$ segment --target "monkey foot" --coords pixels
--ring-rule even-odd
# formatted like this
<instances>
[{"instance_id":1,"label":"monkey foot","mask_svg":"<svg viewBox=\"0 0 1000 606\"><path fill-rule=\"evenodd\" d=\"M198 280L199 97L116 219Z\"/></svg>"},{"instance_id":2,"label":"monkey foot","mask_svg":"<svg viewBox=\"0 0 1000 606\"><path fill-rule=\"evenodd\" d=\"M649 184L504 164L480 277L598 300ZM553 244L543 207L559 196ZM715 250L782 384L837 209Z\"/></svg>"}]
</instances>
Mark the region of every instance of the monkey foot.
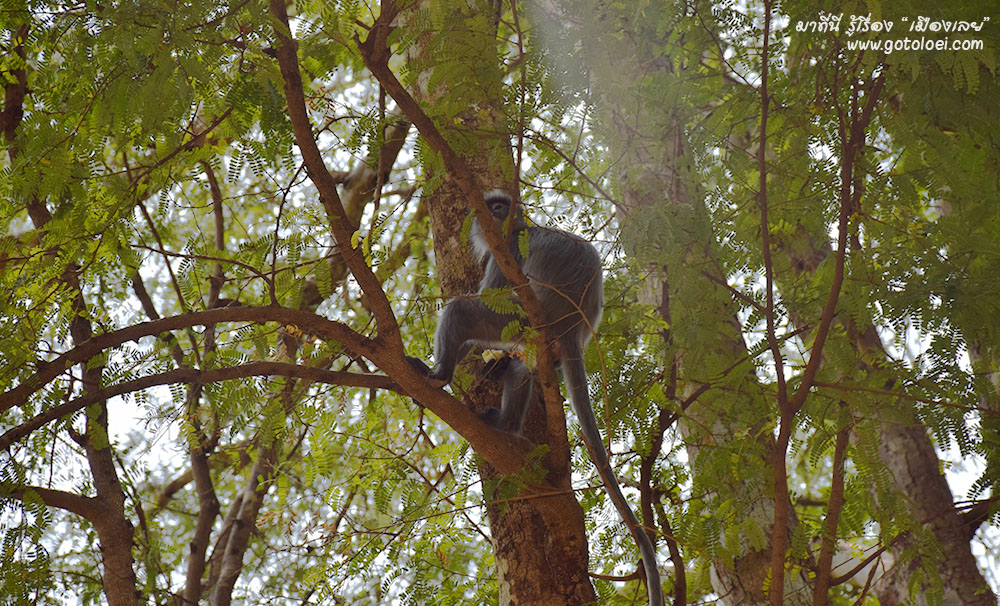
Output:
<instances>
[{"instance_id":1,"label":"monkey foot","mask_svg":"<svg viewBox=\"0 0 1000 606\"><path fill-rule=\"evenodd\" d=\"M500 409L494 408L490 408L478 414L481 420L495 428L500 429L501 413Z\"/></svg>"},{"instance_id":2,"label":"monkey foot","mask_svg":"<svg viewBox=\"0 0 1000 606\"><path fill-rule=\"evenodd\" d=\"M415 370L420 373L429 376L431 373L431 369L421 360L417 358L409 356L405 356L406 359Z\"/></svg>"},{"instance_id":3,"label":"monkey foot","mask_svg":"<svg viewBox=\"0 0 1000 606\"><path fill-rule=\"evenodd\" d=\"M417 358L409 356L405 356L410 365L419 373L425 375L430 383L435 387L442 387L448 384L449 381L438 377L434 376L432 369L427 366L423 361Z\"/></svg>"},{"instance_id":4,"label":"monkey foot","mask_svg":"<svg viewBox=\"0 0 1000 606\"><path fill-rule=\"evenodd\" d=\"M478 414L479 418L484 422L497 430L513 433L518 433L520 432L516 429L509 427L509 423L505 422L501 409L495 408L490 408Z\"/></svg>"}]
</instances>

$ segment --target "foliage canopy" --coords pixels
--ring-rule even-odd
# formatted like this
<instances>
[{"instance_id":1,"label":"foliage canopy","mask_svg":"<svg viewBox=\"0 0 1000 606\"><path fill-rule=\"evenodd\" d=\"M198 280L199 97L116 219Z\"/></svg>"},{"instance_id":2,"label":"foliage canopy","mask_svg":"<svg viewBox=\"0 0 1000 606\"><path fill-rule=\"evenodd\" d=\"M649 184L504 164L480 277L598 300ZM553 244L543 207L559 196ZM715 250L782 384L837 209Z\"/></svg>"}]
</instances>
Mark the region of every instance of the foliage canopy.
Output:
<instances>
[{"instance_id":1,"label":"foliage canopy","mask_svg":"<svg viewBox=\"0 0 1000 606\"><path fill-rule=\"evenodd\" d=\"M467 201L456 205L453 164L371 67L361 42L375 40L380 12L400 8L387 65L417 97L451 149L514 182L534 221L571 230L596 243L605 257L606 309L599 337L587 353L592 395L619 474L659 541L664 587L687 602L765 603L767 591L804 604L815 590L831 603L952 603L974 586L985 604L998 589L997 489L1000 482L1000 132L997 27L982 4L834 2L824 13L805 2L422 2L297 2L287 26L276 3L54 3L38 0L0 5L0 125L6 152L0 160L0 561L0 604L120 603L127 584L134 600L166 603L481 604L510 599L510 560L481 506L517 502L551 472L550 446L510 448L436 400L420 408L401 353L429 357L435 318L458 266L441 251L468 238ZM571 424L569 453L575 497L583 508L598 603L633 604L642 593L634 551ZM311 135L341 193L332 197L311 162L295 112L296 89L281 52L296 53ZM914 39L922 38L983 42L964 50L857 50L851 42ZM483 470L506 452L523 457L521 471L493 477ZM451 391L472 401L486 379L463 370ZM491 308L507 310L523 301L506 291L485 294ZM897 30L846 33L864 14ZM939 469L964 488L952 497ZM845 575L873 553L878 565ZM461 216L448 226L438 208Z\"/></svg>"}]
</instances>

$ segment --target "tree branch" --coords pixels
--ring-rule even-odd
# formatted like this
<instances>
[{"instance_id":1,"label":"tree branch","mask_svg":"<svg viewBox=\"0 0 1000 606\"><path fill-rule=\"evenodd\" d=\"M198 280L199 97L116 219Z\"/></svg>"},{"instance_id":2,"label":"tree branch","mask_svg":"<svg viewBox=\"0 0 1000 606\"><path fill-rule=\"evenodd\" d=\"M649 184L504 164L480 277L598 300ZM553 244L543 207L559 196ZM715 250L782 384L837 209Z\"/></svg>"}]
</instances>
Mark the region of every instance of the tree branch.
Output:
<instances>
[{"instance_id":1,"label":"tree branch","mask_svg":"<svg viewBox=\"0 0 1000 606\"><path fill-rule=\"evenodd\" d=\"M521 269L511 254L502 235L486 205L482 193L476 184L469 165L452 149L434 123L395 76L388 66L390 54L387 44L388 35L392 28L392 22L398 13L394 0L384 0L381 6L381 12L363 42L356 34L355 41L365 65L395 101L400 110L417 129L430 148L440 155L446 168L470 204L483 231L486 240L501 271L517 294L532 327L539 335L530 341L536 348L538 358L537 369L547 412L550 446L554 455L553 461L568 461L568 445L558 379L555 374L553 353L549 345L552 341L546 328L547 322L537 299ZM272 0L272 5L280 3L280 0ZM557 474L566 470L554 469ZM562 429L557 431L561 419Z\"/></svg>"},{"instance_id":2,"label":"tree branch","mask_svg":"<svg viewBox=\"0 0 1000 606\"><path fill-rule=\"evenodd\" d=\"M0 493L5 498L10 498L25 501L29 493L36 495L45 505L58 508L76 514L98 526L101 509L100 504L97 499L63 491L34 486L22 485Z\"/></svg>"},{"instance_id":3,"label":"tree branch","mask_svg":"<svg viewBox=\"0 0 1000 606\"><path fill-rule=\"evenodd\" d=\"M52 360L39 362L37 372L24 380L21 384L0 395L0 413L25 403L28 397L75 364L87 361L107 349L116 347L128 342L174 330L225 322L278 322L302 327L322 338L337 341L356 354L371 358L376 357L375 342L357 333L345 324L329 320L313 313L278 307L262 307L240 306L206 310L140 323L115 331L98 335L80 342L75 347Z\"/></svg>"},{"instance_id":4,"label":"tree branch","mask_svg":"<svg viewBox=\"0 0 1000 606\"><path fill-rule=\"evenodd\" d=\"M307 173L317 189L322 204L330 220L331 231L345 262L364 293L376 319L380 340L402 359L403 349L395 316L380 283L366 262L362 251L353 245L352 239L355 229L346 219L346 214L337 191L337 183L327 168L314 138L305 103L302 81L297 58L297 42L291 38L287 12L284 0L270 0L270 10L279 23L274 29L278 42L275 49L284 84L284 92L296 143L302 155Z\"/></svg>"},{"instance_id":5,"label":"tree branch","mask_svg":"<svg viewBox=\"0 0 1000 606\"><path fill-rule=\"evenodd\" d=\"M832 572L832 563L837 541L837 531L840 515L845 503L844 490L844 462L851 426L847 425L837 433L834 450L833 471L830 494L820 552L817 564L817 575L813 590L813 606L823 606L828 604L830 583Z\"/></svg>"},{"instance_id":6,"label":"tree branch","mask_svg":"<svg viewBox=\"0 0 1000 606\"><path fill-rule=\"evenodd\" d=\"M73 365L87 360L106 349L147 336L158 335L163 332L222 322L275 322L299 326L322 338L339 342L354 354L368 358L391 378L365 378L359 387L391 388L394 383L405 393L423 403L459 433L501 473L513 474L521 469L533 447L527 440L492 428L480 420L472 411L441 389L433 387L400 356L379 347L380 343L359 334L346 325L309 312L279 307L246 307L221 308L179 315L142 323L93 337L49 362L40 363L37 372L19 385L0 395L0 413L25 403L29 397ZM304 369L304 373L334 372ZM286 374L282 372L271 372L267 374ZM355 385L349 381L342 384Z\"/></svg>"},{"instance_id":7,"label":"tree branch","mask_svg":"<svg viewBox=\"0 0 1000 606\"><path fill-rule=\"evenodd\" d=\"M247 485L243 488L238 511L234 517L228 532L220 533L224 546L221 556L218 580L213 589L210 603L214 606L228 606L231 602L233 589L243 566L243 558L261 506L278 456L277 444L273 443L261 449L259 457L250 474Z\"/></svg>"},{"instance_id":8,"label":"tree branch","mask_svg":"<svg viewBox=\"0 0 1000 606\"><path fill-rule=\"evenodd\" d=\"M0 436L0 451L6 451L16 442L47 423L109 398L159 385L181 383L202 384L256 376L268 376L272 375L302 378L321 383L375 389L387 389L404 393L388 376L381 375L353 373L301 366L289 363L260 361L226 368L202 370L186 367L146 376L87 393L80 397L48 409Z\"/></svg>"},{"instance_id":9,"label":"tree branch","mask_svg":"<svg viewBox=\"0 0 1000 606\"><path fill-rule=\"evenodd\" d=\"M332 218L331 229L346 262L365 294L378 324L379 335L377 341L365 340L365 352L357 348L361 343L342 342L350 349L372 360L412 397L432 410L460 434L501 473L510 474L520 470L531 448L528 440L491 428L459 402L439 388L434 388L405 360L397 323L381 285L365 261L361 251L350 244L353 230L344 219L344 211L336 190L336 182L327 170L313 136L305 106L302 83L296 53L297 44L290 36L287 12L283 0L271 0L270 8L278 23L275 32L279 42L276 52L285 85L285 95L296 141L311 179L316 186L325 209ZM474 186L468 169L447 146L430 121L383 64L395 88L385 87L401 107L409 100L407 116L415 125L414 116L423 121L422 135L427 125L437 134L437 144L443 144L453 169L456 160L465 169L459 177L463 190L472 199L495 250L499 248L502 240L481 196ZM541 375L546 401L557 402L561 412L561 400L550 353L542 341L538 343L541 360L549 362L541 365ZM509 253L505 253L509 262L521 277L522 301L534 325L545 326L540 306ZM388 56L385 40L394 4L387 2L389 9L380 16L369 39L380 38L384 57ZM568 440L564 430L561 438L568 453Z\"/></svg>"},{"instance_id":10,"label":"tree branch","mask_svg":"<svg viewBox=\"0 0 1000 606\"><path fill-rule=\"evenodd\" d=\"M24 66L26 62L26 53L24 45L29 31L28 22L19 25L16 30L12 32L11 40L16 42L10 53L21 64L8 71L9 77L4 84L4 105L0 115L0 131L9 145L8 154L12 162L16 158L18 150L13 144L16 135L16 131L23 117L23 105L27 92L27 74Z\"/></svg>"}]
</instances>

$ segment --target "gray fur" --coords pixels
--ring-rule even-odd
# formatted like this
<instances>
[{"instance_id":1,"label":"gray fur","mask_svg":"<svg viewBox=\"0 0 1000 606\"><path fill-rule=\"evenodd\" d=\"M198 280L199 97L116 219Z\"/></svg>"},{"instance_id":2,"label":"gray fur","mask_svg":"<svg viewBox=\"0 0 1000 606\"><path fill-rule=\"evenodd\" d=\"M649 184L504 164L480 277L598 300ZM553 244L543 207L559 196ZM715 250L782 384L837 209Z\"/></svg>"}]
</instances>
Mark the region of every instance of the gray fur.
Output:
<instances>
[{"instance_id":1,"label":"gray fur","mask_svg":"<svg viewBox=\"0 0 1000 606\"><path fill-rule=\"evenodd\" d=\"M601 259L595 248L588 242L573 234L560 230L527 225L519 212L513 219L513 236L509 245L540 304L552 336L560 345L559 365L586 444L612 501L626 523L639 548L646 574L650 606L661 606L662 598L653 544L637 520L621 492L604 447L589 397L583 350L600 323L604 303ZM429 379L450 382L456 367L475 346L514 349L524 346L522 342L501 340L501 332L511 321L524 319L518 314L500 314L490 309L475 294L452 298L442 312L435 335L434 351L435 367L429 370L420 360L409 358L415 367L428 373ZM500 411L492 408L482 415L483 420L501 430L520 432L531 400L533 373L518 358L512 358L503 375L504 387ZM506 288L508 284L490 250L477 219L472 226L470 240L477 259L487 263L478 290ZM502 224L508 217L513 200L505 192L494 190L485 194L485 201L495 219ZM526 231L528 239L528 257L522 258L518 240Z\"/></svg>"}]
</instances>

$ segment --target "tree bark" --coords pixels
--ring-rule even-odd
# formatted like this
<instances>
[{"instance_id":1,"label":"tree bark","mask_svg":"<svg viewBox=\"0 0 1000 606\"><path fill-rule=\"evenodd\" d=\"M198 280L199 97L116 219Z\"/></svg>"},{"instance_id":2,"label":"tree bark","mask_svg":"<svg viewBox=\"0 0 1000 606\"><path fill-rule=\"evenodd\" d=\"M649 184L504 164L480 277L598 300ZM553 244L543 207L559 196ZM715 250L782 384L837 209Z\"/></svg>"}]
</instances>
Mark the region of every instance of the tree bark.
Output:
<instances>
[{"instance_id":1,"label":"tree bark","mask_svg":"<svg viewBox=\"0 0 1000 606\"><path fill-rule=\"evenodd\" d=\"M911 515L923 524L940 545L941 553L936 557L933 565L940 575L943 584L940 604L947 606L960 606L995 605L997 602L979 570L970 549L965 524L954 506L952 494L945 478L940 471L940 462L924 427L915 422L911 424L886 423L882 424L879 454L895 481L895 485L911 508ZM912 579L926 563L921 556L907 562L903 559L904 551L914 547L911 537L906 536L891 547L892 564L887 573L875 581L873 589L881 604L909 603ZM927 606L930 585L923 583L911 602L918 606Z\"/></svg>"},{"instance_id":2,"label":"tree bark","mask_svg":"<svg viewBox=\"0 0 1000 606\"><path fill-rule=\"evenodd\" d=\"M893 477L894 485L905 497L900 502L910 507L909 516L923 524L938 543L942 552L941 561L934 564L943 582L943 605L971 604L996 604L996 600L977 566L971 551L966 526L954 505L953 497L941 469L939 457L926 430L915 418L908 424L900 424L897 419L887 419L879 424L879 457ZM921 558L916 558L908 566L899 564L904 551L914 546L909 537L898 537L880 560L888 572L876 578L873 588L882 603L900 603L909 599L915 574L920 575ZM831 252L820 237L812 238L802 230L798 230L796 241L787 243L780 247L796 272L814 273ZM860 359L872 359L891 368L891 361L884 355L885 349L875 327L859 328L852 317L838 313L835 321L845 328ZM803 323L808 312L793 305L790 310L793 323ZM914 598L917 604L926 604L926 583L921 583Z\"/></svg>"},{"instance_id":3,"label":"tree bark","mask_svg":"<svg viewBox=\"0 0 1000 606\"><path fill-rule=\"evenodd\" d=\"M561 492L546 498L487 500L501 606L590 604L597 598L587 572L588 548L583 510L573 496L569 475L552 470L569 470L568 458L553 461L551 452L545 462L550 471L547 480ZM500 187L518 196L510 144L498 99L475 90L454 88L447 93L468 95L461 103L474 108L439 124L445 139L461 144L460 154L469 165L481 192ZM427 176L441 181L432 193L425 192L441 289L447 297L476 291L482 272L459 235L471 207L455 175L449 172ZM470 79L488 91L500 90L500 59L496 51L497 4L489 31L481 31L482 18L464 9L464 27L479 34L472 45L467 38L450 48L452 61L461 61L470 71ZM478 381L462 398L473 411L483 411L500 401L499 385ZM537 444L549 443L545 411L537 396L526 421L525 437ZM413 95L430 110L441 93L418 85L432 80L430 70L419 75ZM479 467L484 483L504 482L502 476L485 461ZM411 61L427 59L426 35L411 53ZM471 362L465 366L470 373L479 373ZM497 80L492 83L482 75L491 73ZM545 515L538 511L544 500Z\"/></svg>"}]
</instances>

